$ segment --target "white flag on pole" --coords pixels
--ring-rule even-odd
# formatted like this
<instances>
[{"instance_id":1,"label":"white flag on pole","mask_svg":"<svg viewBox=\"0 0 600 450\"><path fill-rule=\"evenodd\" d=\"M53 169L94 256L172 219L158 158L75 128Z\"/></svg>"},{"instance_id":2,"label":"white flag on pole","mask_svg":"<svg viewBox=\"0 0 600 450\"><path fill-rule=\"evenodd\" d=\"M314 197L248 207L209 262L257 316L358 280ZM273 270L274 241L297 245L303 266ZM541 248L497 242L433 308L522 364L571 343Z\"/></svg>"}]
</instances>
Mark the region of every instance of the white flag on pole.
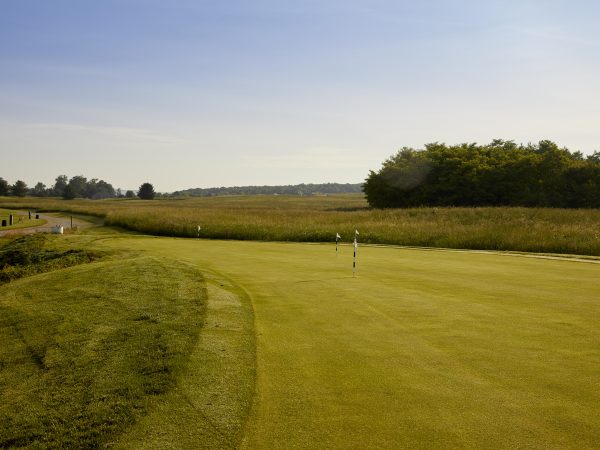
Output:
<instances>
[{"instance_id":1,"label":"white flag on pole","mask_svg":"<svg viewBox=\"0 0 600 450\"><path fill-rule=\"evenodd\" d=\"M341 238L341 237L338 232L336 235L336 240L342 239Z\"/></svg>"},{"instance_id":2,"label":"white flag on pole","mask_svg":"<svg viewBox=\"0 0 600 450\"><path fill-rule=\"evenodd\" d=\"M356 272L356 263L357 243L357 237L359 234L358 230L355 230L355 236L353 244L354 248L353 265L353 277L355 276Z\"/></svg>"}]
</instances>

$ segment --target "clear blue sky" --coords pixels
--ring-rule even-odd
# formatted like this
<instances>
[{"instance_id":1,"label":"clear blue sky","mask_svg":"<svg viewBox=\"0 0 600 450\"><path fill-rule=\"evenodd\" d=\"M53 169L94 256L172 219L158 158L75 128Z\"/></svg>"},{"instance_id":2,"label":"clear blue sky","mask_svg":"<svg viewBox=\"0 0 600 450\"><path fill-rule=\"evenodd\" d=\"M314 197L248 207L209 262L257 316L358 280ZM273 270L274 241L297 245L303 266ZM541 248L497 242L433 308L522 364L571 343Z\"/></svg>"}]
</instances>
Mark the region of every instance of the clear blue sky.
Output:
<instances>
[{"instance_id":1,"label":"clear blue sky","mask_svg":"<svg viewBox=\"0 0 600 450\"><path fill-rule=\"evenodd\" d=\"M329 1L55 0L0 0L0 176L11 182L21 178L31 185L41 181L49 185L58 174L104 178L116 187L133 188L148 180L161 192L196 187L313 182L360 182L401 146L419 147L428 142L488 142L497 137L525 143L550 138L562 146L588 153L600 149L600 3L593 1L567 0L439 1Z\"/></svg>"}]
</instances>

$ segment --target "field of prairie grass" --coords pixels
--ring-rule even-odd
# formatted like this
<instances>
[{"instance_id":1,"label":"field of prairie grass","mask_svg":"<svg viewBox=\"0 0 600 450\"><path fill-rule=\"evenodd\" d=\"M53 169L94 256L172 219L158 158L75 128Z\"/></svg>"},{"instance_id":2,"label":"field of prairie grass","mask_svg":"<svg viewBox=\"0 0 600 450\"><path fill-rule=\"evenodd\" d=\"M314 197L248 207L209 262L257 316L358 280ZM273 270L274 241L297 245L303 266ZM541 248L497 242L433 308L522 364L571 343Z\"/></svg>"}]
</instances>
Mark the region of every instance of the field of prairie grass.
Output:
<instances>
[{"instance_id":1,"label":"field of prairie grass","mask_svg":"<svg viewBox=\"0 0 600 450\"><path fill-rule=\"evenodd\" d=\"M199 224L202 228L200 237L216 239L311 242L327 242L333 240L336 233L340 233L344 241L351 241L355 229L360 230L360 240L365 243L410 246L568 254L600 256L600 210L508 207L454 208L370 209L362 195L343 195L295 197L287 196L241 196L156 200L152 201L132 200L118 200L96 201L85 200L65 201L57 199L0 199L0 206L7 208L34 208L40 210L87 214L103 217L106 224L154 235L184 237L196 237Z\"/></svg>"}]
</instances>

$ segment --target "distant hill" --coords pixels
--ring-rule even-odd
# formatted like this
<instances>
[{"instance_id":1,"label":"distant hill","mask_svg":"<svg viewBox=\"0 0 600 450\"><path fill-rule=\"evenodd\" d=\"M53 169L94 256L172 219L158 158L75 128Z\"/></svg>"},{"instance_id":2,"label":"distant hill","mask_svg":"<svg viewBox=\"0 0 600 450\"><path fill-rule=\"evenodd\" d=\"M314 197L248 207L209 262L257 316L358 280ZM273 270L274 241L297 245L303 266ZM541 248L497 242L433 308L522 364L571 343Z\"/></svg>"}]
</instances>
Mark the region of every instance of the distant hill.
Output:
<instances>
[{"instance_id":1,"label":"distant hill","mask_svg":"<svg viewBox=\"0 0 600 450\"><path fill-rule=\"evenodd\" d=\"M306 184L275 186L246 186L224 187L202 188L194 188L173 192L171 196L188 196L197 197L228 195L310 195L327 194L350 193L362 193L362 183L352 184L348 183L344 184L336 183L325 183L323 184Z\"/></svg>"}]
</instances>

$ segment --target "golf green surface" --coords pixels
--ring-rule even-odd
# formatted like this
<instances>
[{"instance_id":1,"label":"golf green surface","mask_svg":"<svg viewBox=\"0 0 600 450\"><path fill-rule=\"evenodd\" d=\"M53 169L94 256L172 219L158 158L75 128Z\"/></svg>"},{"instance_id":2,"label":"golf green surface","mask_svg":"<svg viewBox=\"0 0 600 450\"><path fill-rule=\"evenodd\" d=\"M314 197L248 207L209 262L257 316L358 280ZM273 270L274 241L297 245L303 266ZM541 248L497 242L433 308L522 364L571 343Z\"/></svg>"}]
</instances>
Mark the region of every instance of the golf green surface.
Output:
<instances>
[{"instance_id":1,"label":"golf green surface","mask_svg":"<svg viewBox=\"0 0 600 450\"><path fill-rule=\"evenodd\" d=\"M357 277L352 277L352 246L342 246L337 257L333 245L217 241L126 236L104 239L102 245L114 248L129 248L194 264L200 269L223 275L247 294L254 310L256 349L256 390L240 446L247 448L597 448L600 438L600 264L491 254L368 247L359 247Z\"/></svg>"}]
</instances>

